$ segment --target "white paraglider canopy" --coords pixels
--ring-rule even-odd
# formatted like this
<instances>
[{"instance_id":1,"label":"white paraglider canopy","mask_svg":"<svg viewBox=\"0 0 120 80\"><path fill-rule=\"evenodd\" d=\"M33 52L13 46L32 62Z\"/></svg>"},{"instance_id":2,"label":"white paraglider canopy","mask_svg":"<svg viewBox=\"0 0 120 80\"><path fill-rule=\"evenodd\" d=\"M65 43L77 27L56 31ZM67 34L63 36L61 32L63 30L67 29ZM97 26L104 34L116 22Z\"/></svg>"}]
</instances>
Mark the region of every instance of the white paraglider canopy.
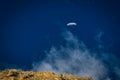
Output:
<instances>
[{"instance_id":1,"label":"white paraglider canopy","mask_svg":"<svg viewBox=\"0 0 120 80\"><path fill-rule=\"evenodd\" d=\"M77 23L75 22L71 22L67 23L67 26L77 26Z\"/></svg>"}]
</instances>

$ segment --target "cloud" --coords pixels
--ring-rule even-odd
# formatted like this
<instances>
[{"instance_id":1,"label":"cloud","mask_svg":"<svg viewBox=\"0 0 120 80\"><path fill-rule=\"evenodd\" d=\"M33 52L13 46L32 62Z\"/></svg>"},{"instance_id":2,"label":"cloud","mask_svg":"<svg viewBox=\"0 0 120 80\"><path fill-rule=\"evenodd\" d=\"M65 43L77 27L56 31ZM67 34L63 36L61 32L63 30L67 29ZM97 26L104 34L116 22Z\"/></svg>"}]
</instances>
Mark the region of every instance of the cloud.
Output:
<instances>
[{"instance_id":1,"label":"cloud","mask_svg":"<svg viewBox=\"0 0 120 80\"><path fill-rule=\"evenodd\" d=\"M100 54L101 60L103 60L107 66L107 67L109 70L108 71L109 73L107 74L109 74L112 79L113 77L113 80L120 80L120 62L118 61L120 61L119 57L118 57L115 55L111 53L104 53L104 52Z\"/></svg>"},{"instance_id":2,"label":"cloud","mask_svg":"<svg viewBox=\"0 0 120 80\"><path fill-rule=\"evenodd\" d=\"M101 37L105 34L103 33L105 32L101 31L95 36L95 40L100 43L102 42Z\"/></svg>"},{"instance_id":3,"label":"cloud","mask_svg":"<svg viewBox=\"0 0 120 80\"><path fill-rule=\"evenodd\" d=\"M69 31L67 31L63 33L63 37L66 42L66 45L65 46L61 45L58 47L51 47L50 51L46 52L47 56L44 60L39 62L33 63L33 70L38 71L53 71L57 73L69 73L81 76L91 76L96 80L101 80L106 75L107 71L107 70L102 61L100 60L88 49L87 48L83 42L78 40L77 37L76 37Z\"/></svg>"},{"instance_id":4,"label":"cloud","mask_svg":"<svg viewBox=\"0 0 120 80\"><path fill-rule=\"evenodd\" d=\"M103 43L102 38L102 37L104 34L103 30L102 32L101 30L94 38L97 42L98 43L98 47L99 49L103 49L105 47L101 44Z\"/></svg>"},{"instance_id":5,"label":"cloud","mask_svg":"<svg viewBox=\"0 0 120 80\"><path fill-rule=\"evenodd\" d=\"M114 71L120 80L120 68L118 67L114 67Z\"/></svg>"}]
</instances>

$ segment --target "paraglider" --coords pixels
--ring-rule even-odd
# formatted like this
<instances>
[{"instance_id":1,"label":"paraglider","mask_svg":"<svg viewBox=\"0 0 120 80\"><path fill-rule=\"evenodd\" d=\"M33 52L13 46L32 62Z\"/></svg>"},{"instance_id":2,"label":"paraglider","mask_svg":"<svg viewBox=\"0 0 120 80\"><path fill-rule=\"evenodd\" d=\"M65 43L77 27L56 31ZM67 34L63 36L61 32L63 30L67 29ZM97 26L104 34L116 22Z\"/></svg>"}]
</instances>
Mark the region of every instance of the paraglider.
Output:
<instances>
[{"instance_id":1,"label":"paraglider","mask_svg":"<svg viewBox=\"0 0 120 80\"><path fill-rule=\"evenodd\" d=\"M71 22L67 23L67 26L77 26L77 23L75 22Z\"/></svg>"}]
</instances>

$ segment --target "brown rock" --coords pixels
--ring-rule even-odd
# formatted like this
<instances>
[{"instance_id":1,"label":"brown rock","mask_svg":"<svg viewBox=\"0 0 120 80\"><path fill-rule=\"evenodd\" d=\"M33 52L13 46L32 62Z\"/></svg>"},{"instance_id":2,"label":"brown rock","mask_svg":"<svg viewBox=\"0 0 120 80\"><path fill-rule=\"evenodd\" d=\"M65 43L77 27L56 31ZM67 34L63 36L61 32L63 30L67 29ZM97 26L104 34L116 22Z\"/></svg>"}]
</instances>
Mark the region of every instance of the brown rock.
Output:
<instances>
[{"instance_id":1,"label":"brown rock","mask_svg":"<svg viewBox=\"0 0 120 80\"><path fill-rule=\"evenodd\" d=\"M69 74L56 74L53 72L40 72L26 71L18 70L14 69L10 69L8 70L0 71L0 80L94 80L90 77L82 77L76 76Z\"/></svg>"}]
</instances>

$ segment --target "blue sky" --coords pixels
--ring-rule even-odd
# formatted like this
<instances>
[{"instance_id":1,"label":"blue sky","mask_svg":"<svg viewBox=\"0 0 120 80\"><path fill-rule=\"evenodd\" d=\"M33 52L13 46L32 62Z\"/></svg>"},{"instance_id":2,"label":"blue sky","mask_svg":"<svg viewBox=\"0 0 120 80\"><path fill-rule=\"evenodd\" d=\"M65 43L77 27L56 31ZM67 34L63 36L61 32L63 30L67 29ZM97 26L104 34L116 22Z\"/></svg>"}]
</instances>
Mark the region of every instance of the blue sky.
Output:
<instances>
[{"instance_id":1,"label":"blue sky","mask_svg":"<svg viewBox=\"0 0 120 80\"><path fill-rule=\"evenodd\" d=\"M62 33L66 30L70 31L80 40L84 42L89 49L94 50L97 52L105 52L116 55L119 57L120 55L119 47L120 41L119 33L120 27L119 29L120 23L119 24L120 18L120 8L120 4L119 0L66 0L50 0L52 1L46 0L14 0L8 1L10 0L3 0L5 1L0 1L0 52L0 68L2 69L10 67L17 67L21 68L30 69L32 68L32 63L39 60L43 60L46 55L45 51L49 51L51 47L51 46L55 46L64 45L65 43L64 39L62 37ZM70 21L76 22L77 26L73 27L69 27L65 25ZM117 61L115 61L118 65Z\"/></svg>"}]
</instances>

